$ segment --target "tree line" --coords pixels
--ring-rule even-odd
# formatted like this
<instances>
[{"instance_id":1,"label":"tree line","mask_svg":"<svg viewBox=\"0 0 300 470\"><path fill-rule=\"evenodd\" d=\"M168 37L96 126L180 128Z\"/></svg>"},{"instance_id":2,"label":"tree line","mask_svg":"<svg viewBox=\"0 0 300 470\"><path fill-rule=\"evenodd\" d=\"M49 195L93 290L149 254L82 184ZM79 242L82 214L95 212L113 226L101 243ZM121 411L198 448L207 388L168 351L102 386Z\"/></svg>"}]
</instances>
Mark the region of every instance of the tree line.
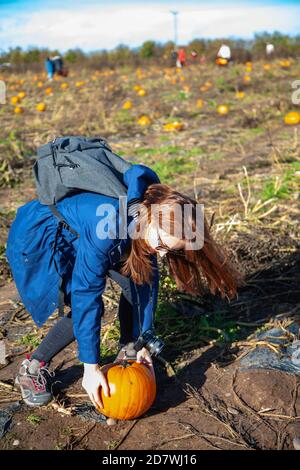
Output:
<instances>
[{"instance_id":1,"label":"tree line","mask_svg":"<svg viewBox=\"0 0 300 470\"><path fill-rule=\"evenodd\" d=\"M57 50L33 47L24 50L20 47L11 48L7 51L0 52L0 63L10 63L16 71L31 69L39 71L43 65L44 61L48 56L61 55L67 66L77 67L101 68L123 66L142 66L149 63L155 63L161 65L170 65L171 57L175 47L172 41L162 44L147 39L140 47L132 48L122 44L112 50L98 50L87 53L77 48L71 49L62 54ZM280 32L268 33L264 32L255 35L252 40L236 39L194 39L189 44L184 45L188 58L193 49L200 56L205 56L207 61L214 60L221 44L225 43L231 47L233 60L237 62L245 62L249 60L257 60L266 58L265 45L271 42L275 47L275 57L296 58L300 56L300 35L291 37Z\"/></svg>"}]
</instances>

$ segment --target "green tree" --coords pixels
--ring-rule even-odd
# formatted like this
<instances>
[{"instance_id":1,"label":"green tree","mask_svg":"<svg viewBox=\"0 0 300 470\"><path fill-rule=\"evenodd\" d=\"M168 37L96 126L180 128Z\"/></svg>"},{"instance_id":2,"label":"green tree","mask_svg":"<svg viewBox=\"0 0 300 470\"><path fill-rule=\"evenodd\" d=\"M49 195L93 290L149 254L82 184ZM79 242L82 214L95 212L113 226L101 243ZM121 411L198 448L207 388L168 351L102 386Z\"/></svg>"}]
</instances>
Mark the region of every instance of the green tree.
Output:
<instances>
[{"instance_id":1,"label":"green tree","mask_svg":"<svg viewBox=\"0 0 300 470\"><path fill-rule=\"evenodd\" d=\"M148 40L143 43L139 51L139 54L142 59L147 59L151 58L155 55L156 45L154 41Z\"/></svg>"}]
</instances>

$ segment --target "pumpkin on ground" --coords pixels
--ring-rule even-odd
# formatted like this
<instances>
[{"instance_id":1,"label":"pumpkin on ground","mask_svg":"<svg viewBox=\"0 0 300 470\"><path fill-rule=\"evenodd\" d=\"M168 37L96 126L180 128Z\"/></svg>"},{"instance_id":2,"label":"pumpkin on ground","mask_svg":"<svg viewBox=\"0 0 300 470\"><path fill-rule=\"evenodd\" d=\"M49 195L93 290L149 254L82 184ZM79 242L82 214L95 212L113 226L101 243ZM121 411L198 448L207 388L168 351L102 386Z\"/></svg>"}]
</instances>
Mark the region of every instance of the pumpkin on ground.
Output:
<instances>
[{"instance_id":1,"label":"pumpkin on ground","mask_svg":"<svg viewBox=\"0 0 300 470\"><path fill-rule=\"evenodd\" d=\"M196 103L196 104L199 109L203 108L204 104L204 101L202 99L198 99Z\"/></svg>"},{"instance_id":2,"label":"pumpkin on ground","mask_svg":"<svg viewBox=\"0 0 300 470\"><path fill-rule=\"evenodd\" d=\"M146 115L144 115L140 117L137 122L138 122L139 125L144 126L150 125L151 122L149 117Z\"/></svg>"},{"instance_id":3,"label":"pumpkin on ground","mask_svg":"<svg viewBox=\"0 0 300 470\"><path fill-rule=\"evenodd\" d=\"M183 129L184 128L184 124L183 123L178 121L173 121L175 122L168 123L164 125L164 130L168 132L177 131L179 131Z\"/></svg>"},{"instance_id":4,"label":"pumpkin on ground","mask_svg":"<svg viewBox=\"0 0 300 470\"><path fill-rule=\"evenodd\" d=\"M46 109L46 104L44 103L38 103L36 106L36 110L40 112L44 112Z\"/></svg>"},{"instance_id":5,"label":"pumpkin on ground","mask_svg":"<svg viewBox=\"0 0 300 470\"><path fill-rule=\"evenodd\" d=\"M98 411L110 418L122 420L128 420L136 418L144 414L150 408L154 401L156 396L156 382L154 373L147 365L131 360L126 360L106 365L101 368L102 372L106 375L110 390L110 396L106 398L101 387L100 391L103 408L98 407Z\"/></svg>"},{"instance_id":6,"label":"pumpkin on ground","mask_svg":"<svg viewBox=\"0 0 300 470\"><path fill-rule=\"evenodd\" d=\"M284 119L285 123L285 124L292 125L296 125L300 123L300 113L296 112L291 112L287 114L286 114Z\"/></svg>"},{"instance_id":7,"label":"pumpkin on ground","mask_svg":"<svg viewBox=\"0 0 300 470\"><path fill-rule=\"evenodd\" d=\"M218 105L217 110L217 112L221 115L227 115L229 111L229 109L227 105Z\"/></svg>"},{"instance_id":8,"label":"pumpkin on ground","mask_svg":"<svg viewBox=\"0 0 300 470\"><path fill-rule=\"evenodd\" d=\"M228 64L228 60L226 58L218 57L216 60L216 64L220 66L224 66Z\"/></svg>"},{"instance_id":9,"label":"pumpkin on ground","mask_svg":"<svg viewBox=\"0 0 300 470\"><path fill-rule=\"evenodd\" d=\"M281 60L279 63L279 66L280 64L281 68L286 69L290 68L291 64L291 61L289 60Z\"/></svg>"},{"instance_id":10,"label":"pumpkin on ground","mask_svg":"<svg viewBox=\"0 0 300 470\"><path fill-rule=\"evenodd\" d=\"M17 114L22 114L24 111L25 110L21 107L20 106L16 106L14 109L14 113Z\"/></svg>"},{"instance_id":11,"label":"pumpkin on ground","mask_svg":"<svg viewBox=\"0 0 300 470\"><path fill-rule=\"evenodd\" d=\"M243 99L245 96L245 92L241 91L237 91L236 94L236 98L239 99Z\"/></svg>"},{"instance_id":12,"label":"pumpkin on ground","mask_svg":"<svg viewBox=\"0 0 300 470\"><path fill-rule=\"evenodd\" d=\"M127 110L132 108L133 105L131 100L126 100L122 107L122 109L123 109Z\"/></svg>"},{"instance_id":13,"label":"pumpkin on ground","mask_svg":"<svg viewBox=\"0 0 300 470\"><path fill-rule=\"evenodd\" d=\"M11 97L11 104L16 105L18 102L19 104L20 99L19 96L15 96Z\"/></svg>"}]
</instances>

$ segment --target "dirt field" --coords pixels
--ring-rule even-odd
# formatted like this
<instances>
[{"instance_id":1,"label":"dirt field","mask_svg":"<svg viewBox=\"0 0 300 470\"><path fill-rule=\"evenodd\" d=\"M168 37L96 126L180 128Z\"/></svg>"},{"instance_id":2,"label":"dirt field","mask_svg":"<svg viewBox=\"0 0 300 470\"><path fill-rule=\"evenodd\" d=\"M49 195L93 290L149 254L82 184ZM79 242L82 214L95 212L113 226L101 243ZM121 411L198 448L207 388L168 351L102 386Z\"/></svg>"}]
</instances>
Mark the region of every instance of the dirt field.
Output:
<instances>
[{"instance_id":1,"label":"dirt field","mask_svg":"<svg viewBox=\"0 0 300 470\"><path fill-rule=\"evenodd\" d=\"M300 165L299 150L299 126L286 125L283 118L287 113L299 109L291 101L291 83L300 77L300 65L292 62L285 68L276 62L269 65L258 63L221 68L211 65L190 67L182 71L156 68L99 72L81 71L79 75L48 84L43 75L5 76L8 87L8 104L0 108L0 337L7 346L7 364L0 366L0 408L4 409L20 400L20 395L12 387L14 376L25 353L32 351L45 335L55 316L40 330L36 328L18 298L4 255L6 236L18 206L35 197L30 170L35 147L59 135L100 135L106 137L113 150L131 161L143 163L156 170L162 181L204 203L206 214L212 225L213 232L245 274L246 280L237 299L229 303L209 294L193 299L177 292L163 264L159 303L156 320L158 332L166 342L165 358L172 363L175 375L156 362L158 389L156 402L145 416L135 421L119 422L111 428L90 413L88 420L75 413L79 405L88 402L81 385L82 367L76 357L76 344L59 354L51 366L56 370L55 401L45 408L31 409L21 403L13 414L10 428L0 440L0 449L294 449L293 440L300 436L299 376L273 370L243 370L239 360L246 352L260 347L254 333L276 326L285 332L291 323L299 320L300 307L299 198ZM109 363L116 350L118 331L116 316L119 289L109 282L105 294L105 315L102 327L102 358ZM27 94L17 103L24 111L18 114L9 100L23 91ZM229 107L228 115L218 115L217 108L222 103ZM43 113L36 110L37 103L45 103L47 109ZM138 120L143 116L150 118L141 125Z\"/></svg>"}]
</instances>

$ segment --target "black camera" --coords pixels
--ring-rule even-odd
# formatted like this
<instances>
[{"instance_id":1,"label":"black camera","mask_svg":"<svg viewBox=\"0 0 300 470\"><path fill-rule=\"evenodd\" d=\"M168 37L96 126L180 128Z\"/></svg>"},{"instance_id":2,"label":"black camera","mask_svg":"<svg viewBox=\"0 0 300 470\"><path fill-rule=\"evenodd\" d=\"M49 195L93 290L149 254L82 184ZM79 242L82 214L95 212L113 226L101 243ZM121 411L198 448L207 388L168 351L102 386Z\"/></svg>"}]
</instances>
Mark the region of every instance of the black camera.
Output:
<instances>
[{"instance_id":1,"label":"black camera","mask_svg":"<svg viewBox=\"0 0 300 470\"><path fill-rule=\"evenodd\" d=\"M152 330L148 329L141 335L140 335L135 344L134 347L135 350L138 351L144 347L148 350L151 355L158 357L165 346L164 342L158 338L153 334Z\"/></svg>"}]
</instances>

